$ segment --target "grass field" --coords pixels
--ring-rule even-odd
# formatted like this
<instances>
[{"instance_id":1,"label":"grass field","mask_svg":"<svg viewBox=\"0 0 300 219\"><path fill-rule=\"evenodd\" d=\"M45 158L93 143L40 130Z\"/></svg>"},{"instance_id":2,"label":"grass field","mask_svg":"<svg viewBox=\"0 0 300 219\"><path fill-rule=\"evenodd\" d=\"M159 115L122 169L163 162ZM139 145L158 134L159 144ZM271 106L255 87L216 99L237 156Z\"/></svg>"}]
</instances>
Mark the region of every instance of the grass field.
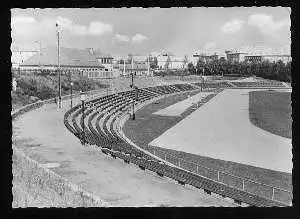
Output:
<instances>
[{"instance_id":1,"label":"grass field","mask_svg":"<svg viewBox=\"0 0 300 219\"><path fill-rule=\"evenodd\" d=\"M135 121L129 120L126 122L123 128L124 134L136 144L140 146L147 145L154 139L161 135L164 132L182 120L192 112L191 109L186 110L180 117L161 116L152 114L153 112L166 107L186 98L188 96L171 96L166 99L166 101L161 100L159 103L152 103L146 106L137 112ZM186 160L214 169L227 172L232 174L266 184L289 190L292 190L292 175L288 173L280 172L253 166L207 157L165 148L149 146L166 153L174 155L179 158Z\"/></svg>"},{"instance_id":2,"label":"grass field","mask_svg":"<svg viewBox=\"0 0 300 219\"><path fill-rule=\"evenodd\" d=\"M267 131L280 136L288 138L292 138L292 120L291 116L292 112L291 103L291 97L289 92L283 92L261 91L254 91L249 93L249 117L251 122L255 125Z\"/></svg>"}]
</instances>

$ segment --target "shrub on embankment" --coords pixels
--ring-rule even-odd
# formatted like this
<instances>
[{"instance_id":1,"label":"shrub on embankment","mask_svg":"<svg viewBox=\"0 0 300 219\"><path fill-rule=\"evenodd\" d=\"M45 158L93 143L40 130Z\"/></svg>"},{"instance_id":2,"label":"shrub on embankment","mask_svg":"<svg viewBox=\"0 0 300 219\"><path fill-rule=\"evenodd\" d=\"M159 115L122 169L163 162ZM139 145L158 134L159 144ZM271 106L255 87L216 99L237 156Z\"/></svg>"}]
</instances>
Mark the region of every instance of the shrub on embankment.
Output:
<instances>
[{"instance_id":1,"label":"shrub on embankment","mask_svg":"<svg viewBox=\"0 0 300 219\"><path fill-rule=\"evenodd\" d=\"M43 100L56 97L58 94L58 77L56 76L44 75L46 76L36 75L26 75L16 76L15 74L17 83L17 88L16 92L12 91L11 93L12 101L12 106L14 110L24 105L30 104L35 102L39 100ZM73 93L77 93L81 91L85 92L91 90L97 90L106 88L107 85L103 84L101 81L93 80L89 78L76 76L72 77L73 87ZM61 94L66 95L70 94L70 84L71 80L69 76L63 75L61 77Z\"/></svg>"},{"instance_id":2,"label":"shrub on embankment","mask_svg":"<svg viewBox=\"0 0 300 219\"><path fill-rule=\"evenodd\" d=\"M12 164L13 180L13 201L12 206L15 207L83 207L100 207L107 206L107 204L91 194L85 191L79 187L64 179L50 170L46 169L36 162L37 161L32 160L15 147L13 146ZM17 190L22 190L22 194L15 191Z\"/></svg>"}]
</instances>

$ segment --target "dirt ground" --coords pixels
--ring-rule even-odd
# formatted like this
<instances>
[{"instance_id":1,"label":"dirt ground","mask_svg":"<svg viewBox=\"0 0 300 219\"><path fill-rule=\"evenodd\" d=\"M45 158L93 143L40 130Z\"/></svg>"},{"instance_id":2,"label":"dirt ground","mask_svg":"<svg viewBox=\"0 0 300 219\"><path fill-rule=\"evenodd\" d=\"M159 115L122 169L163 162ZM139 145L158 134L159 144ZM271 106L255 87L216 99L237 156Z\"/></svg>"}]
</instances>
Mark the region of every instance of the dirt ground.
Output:
<instances>
[{"instance_id":1,"label":"dirt ground","mask_svg":"<svg viewBox=\"0 0 300 219\"><path fill-rule=\"evenodd\" d=\"M179 116L188 108L194 104L198 102L202 99L210 94L212 94L212 92L201 92L197 94L196 94L185 99L168 107L155 112L156 113L152 113L156 115L169 116Z\"/></svg>"},{"instance_id":2,"label":"dirt ground","mask_svg":"<svg viewBox=\"0 0 300 219\"><path fill-rule=\"evenodd\" d=\"M129 165L120 160L112 158L103 154L95 147L84 147L80 143L65 127L63 123L63 116L66 109L70 107L70 101L63 102L63 110L57 110L57 107L53 104L46 105L41 108L25 114L13 123L15 145L31 158L45 165L52 163L48 167L56 173L81 186L86 190L91 192L113 206L238 206L230 200L222 198L217 195L209 195L198 189L188 186L182 186L171 180L166 178L162 178L149 171L143 171L133 164Z\"/></svg>"}]
</instances>

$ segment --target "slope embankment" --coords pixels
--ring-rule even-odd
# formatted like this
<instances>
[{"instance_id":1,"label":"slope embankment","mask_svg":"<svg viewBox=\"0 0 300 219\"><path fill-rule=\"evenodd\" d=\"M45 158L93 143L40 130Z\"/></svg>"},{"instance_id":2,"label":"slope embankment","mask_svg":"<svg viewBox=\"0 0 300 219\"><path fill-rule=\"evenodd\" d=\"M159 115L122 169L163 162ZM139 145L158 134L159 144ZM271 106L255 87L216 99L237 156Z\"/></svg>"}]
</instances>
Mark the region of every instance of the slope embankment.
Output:
<instances>
[{"instance_id":1,"label":"slope embankment","mask_svg":"<svg viewBox=\"0 0 300 219\"><path fill-rule=\"evenodd\" d=\"M23 152L14 145L12 145L13 152L12 157L12 171L13 177L12 186L13 201L12 206L13 208L24 207L103 207L108 206L108 204L92 194L83 190L83 189L58 175L24 154ZM44 101L40 101L36 103L28 105L12 113L12 120L13 120L25 113L42 106L47 103L55 101L51 99ZM62 99L68 99L67 95Z\"/></svg>"}]
</instances>

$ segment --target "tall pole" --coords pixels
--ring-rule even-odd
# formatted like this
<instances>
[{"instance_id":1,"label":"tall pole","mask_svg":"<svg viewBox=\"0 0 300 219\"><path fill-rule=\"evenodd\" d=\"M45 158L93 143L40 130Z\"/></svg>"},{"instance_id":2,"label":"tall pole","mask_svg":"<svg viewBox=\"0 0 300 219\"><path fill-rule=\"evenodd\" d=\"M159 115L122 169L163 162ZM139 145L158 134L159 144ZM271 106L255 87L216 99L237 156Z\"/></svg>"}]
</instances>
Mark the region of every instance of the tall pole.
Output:
<instances>
[{"instance_id":1,"label":"tall pole","mask_svg":"<svg viewBox=\"0 0 300 219\"><path fill-rule=\"evenodd\" d=\"M57 49L58 53L58 82L59 84L58 83L59 94L58 92L59 100L59 108L61 108L61 79L60 64L60 44L59 29L58 25L56 22L57 32L57 41L58 51Z\"/></svg>"},{"instance_id":2,"label":"tall pole","mask_svg":"<svg viewBox=\"0 0 300 219\"><path fill-rule=\"evenodd\" d=\"M73 97L73 82L70 82L71 88L71 109L73 105L73 99L72 101Z\"/></svg>"},{"instance_id":3,"label":"tall pole","mask_svg":"<svg viewBox=\"0 0 300 219\"><path fill-rule=\"evenodd\" d=\"M135 120L134 106L135 104L135 98L134 96L132 103L132 120ZM131 72L132 83L131 84L132 89L136 89L134 88L133 79L133 72Z\"/></svg>"},{"instance_id":4,"label":"tall pole","mask_svg":"<svg viewBox=\"0 0 300 219\"><path fill-rule=\"evenodd\" d=\"M133 56L132 54L131 67L131 73L133 70Z\"/></svg>"},{"instance_id":5,"label":"tall pole","mask_svg":"<svg viewBox=\"0 0 300 219\"><path fill-rule=\"evenodd\" d=\"M132 116L132 120L135 120L135 112L134 111L135 99L133 99L133 106L132 110L133 108Z\"/></svg>"},{"instance_id":6,"label":"tall pole","mask_svg":"<svg viewBox=\"0 0 300 219\"><path fill-rule=\"evenodd\" d=\"M108 97L108 86L109 88L108 78L106 78L106 84L107 88L106 89L107 93L106 91ZM106 76L107 76L107 75L106 74Z\"/></svg>"},{"instance_id":7,"label":"tall pole","mask_svg":"<svg viewBox=\"0 0 300 219\"><path fill-rule=\"evenodd\" d=\"M71 109L73 105L72 102L73 94L72 89L73 91L73 86L71 84Z\"/></svg>"},{"instance_id":8,"label":"tall pole","mask_svg":"<svg viewBox=\"0 0 300 219\"><path fill-rule=\"evenodd\" d=\"M125 59L123 57L123 74L125 77Z\"/></svg>"},{"instance_id":9,"label":"tall pole","mask_svg":"<svg viewBox=\"0 0 300 219\"><path fill-rule=\"evenodd\" d=\"M85 145L85 132L84 117L85 116L84 112L85 108L84 110L84 100L82 100L82 121L81 125L82 123L83 136L82 134L83 140L83 145Z\"/></svg>"},{"instance_id":10,"label":"tall pole","mask_svg":"<svg viewBox=\"0 0 300 219\"><path fill-rule=\"evenodd\" d=\"M20 76L20 66L23 62L21 53L20 51L20 54L21 63L20 63L19 61L18 71L19 70L18 74L19 72L19 78Z\"/></svg>"},{"instance_id":11,"label":"tall pole","mask_svg":"<svg viewBox=\"0 0 300 219\"><path fill-rule=\"evenodd\" d=\"M148 60L148 77L150 74L150 55L149 53Z\"/></svg>"}]
</instances>

